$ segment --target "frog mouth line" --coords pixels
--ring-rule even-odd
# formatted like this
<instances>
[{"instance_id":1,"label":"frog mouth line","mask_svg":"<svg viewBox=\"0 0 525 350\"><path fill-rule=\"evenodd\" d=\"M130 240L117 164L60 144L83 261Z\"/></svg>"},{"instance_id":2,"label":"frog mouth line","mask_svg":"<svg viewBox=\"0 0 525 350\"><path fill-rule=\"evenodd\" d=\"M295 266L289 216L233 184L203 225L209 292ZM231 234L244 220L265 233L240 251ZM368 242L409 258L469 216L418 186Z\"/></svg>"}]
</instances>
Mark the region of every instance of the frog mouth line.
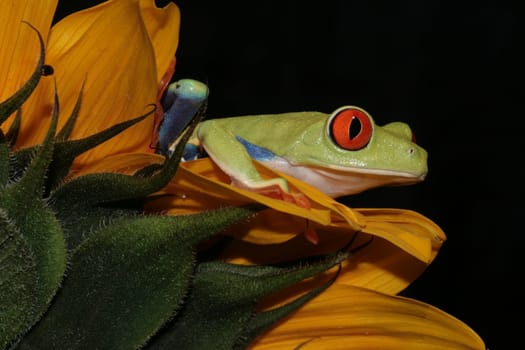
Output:
<instances>
[{"instance_id":1,"label":"frog mouth line","mask_svg":"<svg viewBox=\"0 0 525 350\"><path fill-rule=\"evenodd\" d=\"M414 184L423 181L426 175L426 172L418 174L380 169L367 169L344 167L322 167L316 166L294 165L287 162L283 158L262 163L273 169L284 173L307 183L315 187L331 197L337 197L347 195L356 194L372 188L384 186L397 186Z\"/></svg>"},{"instance_id":2,"label":"frog mouth line","mask_svg":"<svg viewBox=\"0 0 525 350\"><path fill-rule=\"evenodd\" d=\"M316 172L335 173L348 174L349 177L353 173L357 174L356 176L362 175L371 176L377 176L395 178L406 179L407 182L411 179L416 182L423 181L425 178L428 172L426 168L420 172L412 172L378 168L368 168L356 166L344 166L329 164L325 166L321 165L308 165L307 167L313 169L317 169ZM292 164L282 157L280 161L287 162L289 167L306 167L305 165Z\"/></svg>"},{"instance_id":3,"label":"frog mouth line","mask_svg":"<svg viewBox=\"0 0 525 350\"><path fill-rule=\"evenodd\" d=\"M426 171L419 173L414 173L410 172L385 169L364 168L354 167L332 166L328 166L326 167L317 167L320 169L331 169L327 171L330 172L330 170L338 172L347 173L368 174L373 175L390 177L409 178L424 180L427 174Z\"/></svg>"}]
</instances>

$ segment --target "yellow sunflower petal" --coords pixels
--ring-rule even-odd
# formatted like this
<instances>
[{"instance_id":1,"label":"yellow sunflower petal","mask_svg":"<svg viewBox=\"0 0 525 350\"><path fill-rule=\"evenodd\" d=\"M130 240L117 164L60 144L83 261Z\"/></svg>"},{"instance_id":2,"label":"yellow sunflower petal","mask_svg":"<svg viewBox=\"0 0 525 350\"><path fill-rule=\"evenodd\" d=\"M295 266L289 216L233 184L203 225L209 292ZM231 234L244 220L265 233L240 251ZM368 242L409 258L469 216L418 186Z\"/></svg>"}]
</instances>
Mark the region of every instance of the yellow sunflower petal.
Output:
<instances>
[{"instance_id":1,"label":"yellow sunflower petal","mask_svg":"<svg viewBox=\"0 0 525 350\"><path fill-rule=\"evenodd\" d=\"M362 287L388 294L394 295L400 292L410 285L413 281L423 273L429 264L422 261L409 254L405 251L385 240L376 238L365 247L357 251L348 259L342 265L343 267L336 283L344 284Z\"/></svg>"},{"instance_id":2,"label":"yellow sunflower petal","mask_svg":"<svg viewBox=\"0 0 525 350\"><path fill-rule=\"evenodd\" d=\"M366 217L367 224L369 227L372 223L385 222L402 227L410 231L412 234L430 239L433 247L440 247L447 238L445 234L440 227L431 220L421 214L411 210L391 208L357 208L355 210Z\"/></svg>"},{"instance_id":3,"label":"yellow sunflower petal","mask_svg":"<svg viewBox=\"0 0 525 350\"><path fill-rule=\"evenodd\" d=\"M122 1L114 0L105 2L89 9L72 14L53 26L49 39L48 54L48 63L54 67L58 92L61 104L60 125L63 125L71 112L84 82L83 101L78 120L72 135L72 139L84 137L100 131L119 122L141 115L148 109L147 105L156 102L157 82L156 62L152 45L142 17L138 1ZM153 118L149 118L98 147L77 158L76 165L85 164L115 153L128 152L147 149L153 126ZM32 118L22 118L22 144L29 145L38 142L45 132L50 107L52 90L50 85L41 84L24 112Z\"/></svg>"},{"instance_id":4,"label":"yellow sunflower petal","mask_svg":"<svg viewBox=\"0 0 525 350\"><path fill-rule=\"evenodd\" d=\"M386 240L376 237L372 239L369 234L358 233L349 249L353 251L350 257L342 263L342 269L336 282L338 283L364 287L384 293L395 295L404 289L426 270L428 264L414 257ZM345 230L338 228L326 227L316 229L320 239L318 244L314 245L309 242L301 235L296 235L288 241L280 244L256 244L240 240L235 240L228 245L222 255L222 259L238 264L273 264L313 256L332 253L347 246L353 237ZM307 290L311 285L309 281L305 281L303 286L295 287L293 291L285 291L276 297L289 300L296 296L297 290ZM298 233L304 228L292 225ZM249 225L250 221L244 224Z\"/></svg>"},{"instance_id":5,"label":"yellow sunflower petal","mask_svg":"<svg viewBox=\"0 0 525 350\"><path fill-rule=\"evenodd\" d=\"M342 349L346 350L357 349L415 349L419 350L432 349L485 349L484 343L472 329L452 316L432 306L410 299L391 296L361 288L336 284L317 297L258 339L251 348L259 350L268 349L276 350L283 349Z\"/></svg>"},{"instance_id":6,"label":"yellow sunflower petal","mask_svg":"<svg viewBox=\"0 0 525 350\"><path fill-rule=\"evenodd\" d=\"M123 153L112 155L89 164L83 167L73 174L75 176L79 176L91 173L103 172L127 174L132 175L137 171L149 165L156 164L162 164L165 159L164 157L156 154L145 152L136 152L132 153Z\"/></svg>"},{"instance_id":7,"label":"yellow sunflower petal","mask_svg":"<svg viewBox=\"0 0 525 350\"><path fill-rule=\"evenodd\" d=\"M29 23L39 31L46 41L58 0L28 1L30 0L2 0L0 3L0 23L2 23L2 29L0 33L0 102L9 97L25 83L34 70L39 58L40 49L37 34L24 21Z\"/></svg>"},{"instance_id":8,"label":"yellow sunflower petal","mask_svg":"<svg viewBox=\"0 0 525 350\"><path fill-rule=\"evenodd\" d=\"M142 15L155 52L157 71L157 81L159 82L162 78L174 56L179 43L180 17L180 13L179 9L174 3L170 3L163 8L157 8L153 0L141 0L140 3Z\"/></svg>"},{"instance_id":9,"label":"yellow sunflower petal","mask_svg":"<svg viewBox=\"0 0 525 350\"><path fill-rule=\"evenodd\" d=\"M419 214L407 210L387 209L380 209L380 211L388 210L392 213L389 217L395 217L392 222L388 222L386 217L384 222L379 222L379 216L372 215L375 209L360 209L353 210L358 214L367 213L359 219L365 224L362 230L355 230L339 219L332 216L332 221L327 224L320 224L305 220L298 220L291 215L272 211L264 212L254 217L248 222L244 222L232 227L232 231L249 232L249 237L236 235L243 240L258 244L281 243L301 233L311 230L316 232L321 242L330 243L329 249L323 249L324 245L319 245L310 249L305 246L298 247L285 245L276 255L269 252L262 253L260 257L249 255L235 262L240 263L245 262L270 263L277 261L268 260L280 257L299 258L292 252L296 251L308 255L320 254L342 248L352 237L355 232L361 232L359 237L369 240L371 235L376 237L375 240L389 242L397 248L389 247L389 253L400 249L424 263L422 267L427 265L435 258L445 237L440 228L427 218ZM282 235L281 239L274 238L273 235ZM408 259L403 253L401 261ZM374 240L373 245L380 244ZM295 240L292 244L299 244ZM244 248L240 251L249 251ZM204 199L202 205L206 205ZM261 258L266 261L258 260Z\"/></svg>"},{"instance_id":10,"label":"yellow sunflower petal","mask_svg":"<svg viewBox=\"0 0 525 350\"><path fill-rule=\"evenodd\" d=\"M365 216L366 224L363 232L381 237L398 246L407 252L425 263L429 263L433 260L442 244L446 240L446 236L439 226L424 216L414 211L401 209L379 208L364 208L355 210Z\"/></svg>"}]
</instances>

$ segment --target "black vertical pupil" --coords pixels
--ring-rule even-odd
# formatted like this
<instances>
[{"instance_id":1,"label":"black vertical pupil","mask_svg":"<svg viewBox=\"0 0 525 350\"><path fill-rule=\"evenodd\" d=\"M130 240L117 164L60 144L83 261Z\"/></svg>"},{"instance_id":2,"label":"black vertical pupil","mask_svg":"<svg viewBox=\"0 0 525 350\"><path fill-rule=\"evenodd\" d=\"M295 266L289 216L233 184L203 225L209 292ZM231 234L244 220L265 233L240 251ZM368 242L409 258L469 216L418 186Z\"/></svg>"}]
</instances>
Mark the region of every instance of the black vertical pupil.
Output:
<instances>
[{"instance_id":1,"label":"black vertical pupil","mask_svg":"<svg viewBox=\"0 0 525 350\"><path fill-rule=\"evenodd\" d=\"M362 127L360 120L355 116L353 116L349 127L349 136L350 140L351 140L358 136L361 131Z\"/></svg>"}]
</instances>

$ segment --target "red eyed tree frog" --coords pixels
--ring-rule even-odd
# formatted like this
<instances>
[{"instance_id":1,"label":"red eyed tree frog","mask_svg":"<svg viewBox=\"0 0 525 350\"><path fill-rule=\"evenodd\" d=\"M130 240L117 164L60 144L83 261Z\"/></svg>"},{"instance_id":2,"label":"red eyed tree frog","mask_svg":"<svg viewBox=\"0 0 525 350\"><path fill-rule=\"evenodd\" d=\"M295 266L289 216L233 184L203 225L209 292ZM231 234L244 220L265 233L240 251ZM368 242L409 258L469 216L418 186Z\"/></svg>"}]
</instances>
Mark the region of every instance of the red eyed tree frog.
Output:
<instances>
[{"instance_id":1,"label":"red eyed tree frog","mask_svg":"<svg viewBox=\"0 0 525 350\"><path fill-rule=\"evenodd\" d=\"M388 185L412 184L423 180L427 173L427 154L425 150L413 142L413 134L407 124L398 121L378 127L367 111L355 106L344 106L328 114L314 111L210 119L199 123L188 144L186 158L194 156L195 150L204 150L221 169L232 178L232 185L262 193L277 187L284 193L290 192L286 180L282 178L262 179L252 162L252 158L269 167L308 183L332 197L354 194L371 188ZM208 96L208 90L205 84L191 79L185 79L170 85L167 92L173 96L171 107L177 104L202 105ZM172 115L165 113L165 118L178 119L179 131L194 117L190 112L180 110ZM167 131L162 123L159 135L159 145L164 148L175 140L176 136L166 139Z\"/></svg>"}]
</instances>

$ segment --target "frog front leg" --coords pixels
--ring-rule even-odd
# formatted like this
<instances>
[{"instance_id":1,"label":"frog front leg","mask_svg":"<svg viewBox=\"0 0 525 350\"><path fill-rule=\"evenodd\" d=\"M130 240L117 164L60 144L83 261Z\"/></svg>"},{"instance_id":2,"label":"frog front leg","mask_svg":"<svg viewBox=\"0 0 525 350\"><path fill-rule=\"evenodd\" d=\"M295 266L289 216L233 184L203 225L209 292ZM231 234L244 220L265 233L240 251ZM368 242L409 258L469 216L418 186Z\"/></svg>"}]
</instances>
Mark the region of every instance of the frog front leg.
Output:
<instances>
[{"instance_id":1,"label":"frog front leg","mask_svg":"<svg viewBox=\"0 0 525 350\"><path fill-rule=\"evenodd\" d=\"M289 192L288 182L282 178L263 179L253 164L251 156L245 147L229 129L223 127L220 122L209 120L200 124L197 131L197 136L201 144L212 159L224 172L230 176L233 185L242 188L258 193L264 194L273 197L282 197L279 199L284 199Z\"/></svg>"}]
</instances>

